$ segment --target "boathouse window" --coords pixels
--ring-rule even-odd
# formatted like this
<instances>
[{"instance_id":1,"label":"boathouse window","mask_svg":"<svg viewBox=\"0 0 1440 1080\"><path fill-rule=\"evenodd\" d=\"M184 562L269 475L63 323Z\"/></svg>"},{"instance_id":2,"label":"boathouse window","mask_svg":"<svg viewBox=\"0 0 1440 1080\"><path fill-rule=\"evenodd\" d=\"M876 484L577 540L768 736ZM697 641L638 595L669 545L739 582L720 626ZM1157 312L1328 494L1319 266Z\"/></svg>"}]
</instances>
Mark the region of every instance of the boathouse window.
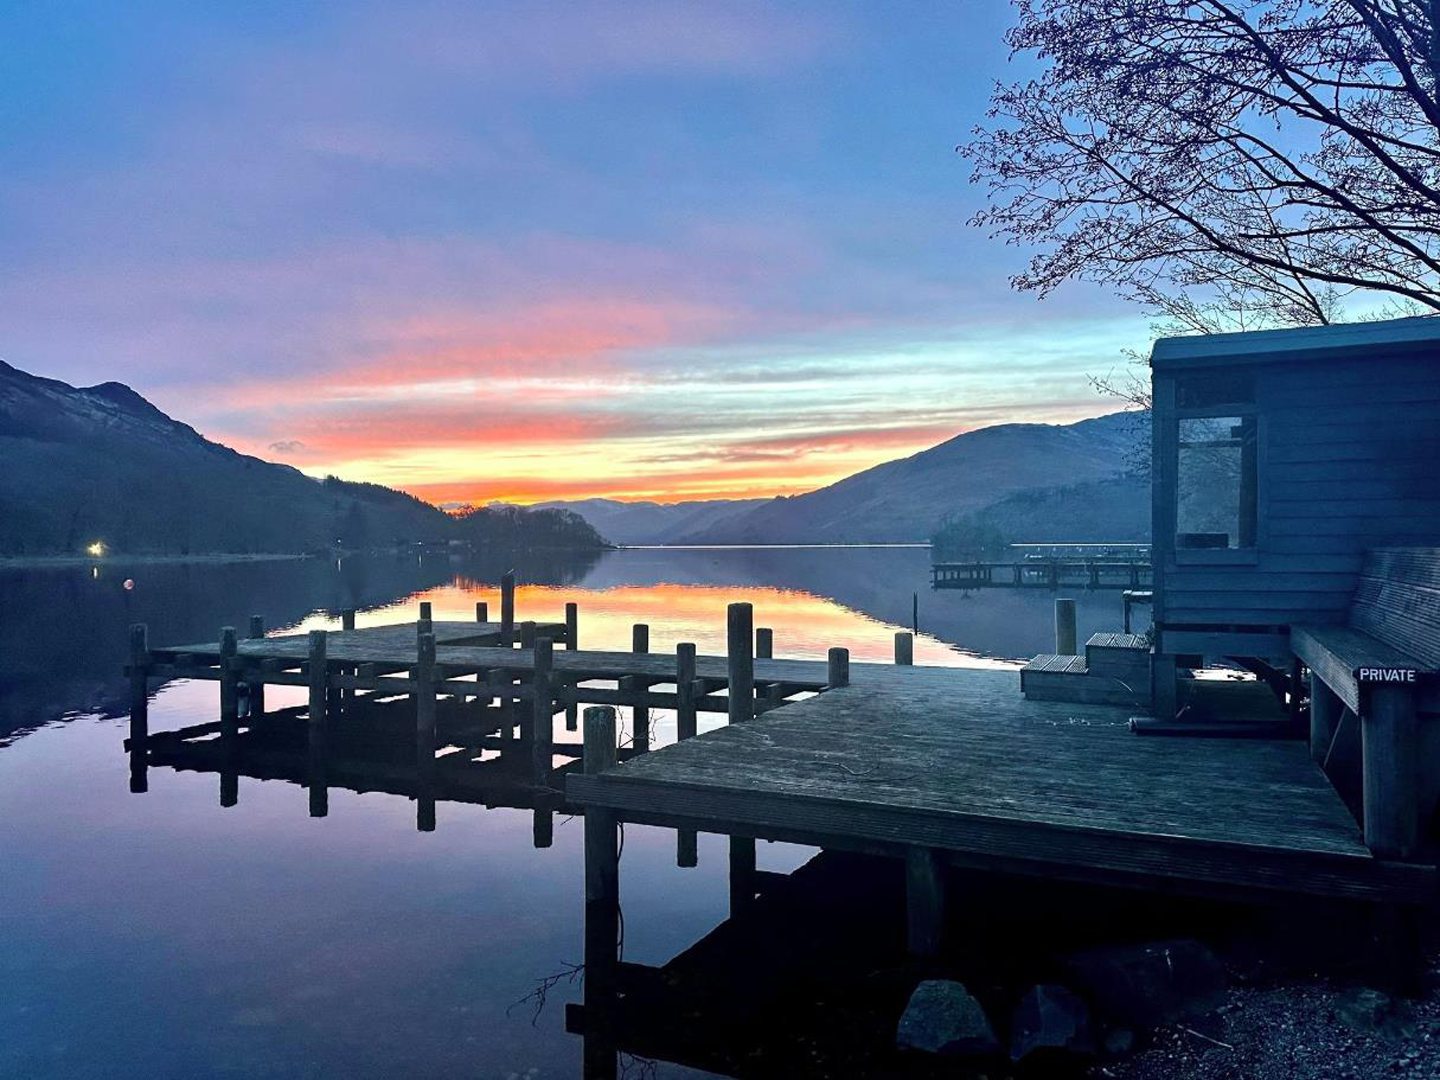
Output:
<instances>
[{"instance_id":1,"label":"boathouse window","mask_svg":"<svg viewBox=\"0 0 1440 1080\"><path fill-rule=\"evenodd\" d=\"M1176 549L1246 549L1255 547L1257 514L1257 486L1256 419L1252 414L1182 418L1178 423L1178 448L1176 502Z\"/></svg>"}]
</instances>

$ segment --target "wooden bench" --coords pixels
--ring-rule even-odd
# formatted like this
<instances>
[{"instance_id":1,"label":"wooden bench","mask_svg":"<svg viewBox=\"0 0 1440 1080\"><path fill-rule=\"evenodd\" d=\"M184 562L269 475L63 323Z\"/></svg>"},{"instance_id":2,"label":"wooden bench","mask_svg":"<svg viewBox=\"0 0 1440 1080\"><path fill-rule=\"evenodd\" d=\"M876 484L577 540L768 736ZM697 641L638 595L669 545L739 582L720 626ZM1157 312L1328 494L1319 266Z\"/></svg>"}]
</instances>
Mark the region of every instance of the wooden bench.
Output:
<instances>
[{"instance_id":1,"label":"wooden bench","mask_svg":"<svg viewBox=\"0 0 1440 1080\"><path fill-rule=\"evenodd\" d=\"M1425 745L1440 733L1421 721L1422 715L1440 713L1440 548L1391 548L1369 551L1344 626L1292 626L1292 652L1310 671L1312 754L1324 764L1346 710L1360 719L1365 843L1379 856L1405 859L1415 855L1421 841L1421 822L1433 812L1440 778Z\"/></svg>"}]
</instances>

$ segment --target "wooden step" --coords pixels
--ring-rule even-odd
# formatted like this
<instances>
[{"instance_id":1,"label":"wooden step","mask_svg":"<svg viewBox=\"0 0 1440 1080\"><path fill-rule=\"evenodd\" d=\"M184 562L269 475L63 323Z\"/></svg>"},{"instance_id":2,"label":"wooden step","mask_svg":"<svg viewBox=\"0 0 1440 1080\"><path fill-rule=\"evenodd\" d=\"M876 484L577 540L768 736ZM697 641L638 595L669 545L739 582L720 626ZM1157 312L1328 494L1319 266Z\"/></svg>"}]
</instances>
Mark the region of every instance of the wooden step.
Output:
<instances>
[{"instance_id":1,"label":"wooden step","mask_svg":"<svg viewBox=\"0 0 1440 1080\"><path fill-rule=\"evenodd\" d=\"M1095 633L1086 642L1087 669L1093 674L1113 676L1131 682L1142 679L1148 682L1150 663L1150 645L1148 639L1142 635L1119 633Z\"/></svg>"},{"instance_id":2,"label":"wooden step","mask_svg":"<svg viewBox=\"0 0 1440 1080\"><path fill-rule=\"evenodd\" d=\"M1117 705L1149 708L1149 693L1148 676L1142 680L1131 680L1113 676L1095 674L1087 670L1085 657L1050 654L1043 654L1034 658L1021 669L1021 690L1028 700Z\"/></svg>"}]
</instances>

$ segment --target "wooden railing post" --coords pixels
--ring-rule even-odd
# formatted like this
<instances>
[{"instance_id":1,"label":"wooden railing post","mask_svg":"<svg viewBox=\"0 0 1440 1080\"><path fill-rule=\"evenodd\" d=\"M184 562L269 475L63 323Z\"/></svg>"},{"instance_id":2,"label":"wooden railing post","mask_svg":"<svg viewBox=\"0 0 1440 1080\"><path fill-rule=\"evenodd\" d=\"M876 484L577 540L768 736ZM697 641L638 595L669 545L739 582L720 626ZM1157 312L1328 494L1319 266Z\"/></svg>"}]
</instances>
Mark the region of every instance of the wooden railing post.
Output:
<instances>
[{"instance_id":1,"label":"wooden railing post","mask_svg":"<svg viewBox=\"0 0 1440 1080\"><path fill-rule=\"evenodd\" d=\"M151 659L148 647L148 627L142 623L130 625L129 636L130 718L129 723L130 750L129 763L130 767L129 788L132 793L142 793L148 790L148 682Z\"/></svg>"},{"instance_id":2,"label":"wooden railing post","mask_svg":"<svg viewBox=\"0 0 1440 1080\"><path fill-rule=\"evenodd\" d=\"M1077 645L1076 601L1070 598L1057 598L1054 602L1055 630L1055 652L1059 655L1077 655Z\"/></svg>"},{"instance_id":3,"label":"wooden railing post","mask_svg":"<svg viewBox=\"0 0 1440 1080\"><path fill-rule=\"evenodd\" d=\"M1361 716L1364 836L1366 844L1377 857L1405 860L1415 855L1419 837L1418 786L1418 721L1415 700L1411 689L1404 686L1378 685L1367 689Z\"/></svg>"},{"instance_id":4,"label":"wooden railing post","mask_svg":"<svg viewBox=\"0 0 1440 1080\"><path fill-rule=\"evenodd\" d=\"M417 830L424 832L434 831L436 804L434 785L436 764L435 759L437 724L436 707L436 647L433 633L424 633L418 638L414 696L416 712Z\"/></svg>"},{"instance_id":5,"label":"wooden railing post","mask_svg":"<svg viewBox=\"0 0 1440 1080\"><path fill-rule=\"evenodd\" d=\"M914 634L902 631L894 634L894 660L897 665L910 666L914 664Z\"/></svg>"},{"instance_id":6,"label":"wooden railing post","mask_svg":"<svg viewBox=\"0 0 1440 1080\"><path fill-rule=\"evenodd\" d=\"M501 631L504 642L509 644L513 637L515 626L515 598L516 580L514 571L508 571L501 577Z\"/></svg>"},{"instance_id":7,"label":"wooden railing post","mask_svg":"<svg viewBox=\"0 0 1440 1080\"><path fill-rule=\"evenodd\" d=\"M827 688L834 688L849 686L849 650L841 647L834 647L829 650L827 668Z\"/></svg>"},{"instance_id":8,"label":"wooden railing post","mask_svg":"<svg viewBox=\"0 0 1440 1080\"><path fill-rule=\"evenodd\" d=\"M768 627L758 627L755 632L755 658L760 659L773 659L773 629Z\"/></svg>"},{"instance_id":9,"label":"wooden railing post","mask_svg":"<svg viewBox=\"0 0 1440 1080\"><path fill-rule=\"evenodd\" d=\"M475 605L475 615L477 623L488 623L488 603L485 601L477 601Z\"/></svg>"},{"instance_id":10,"label":"wooden railing post","mask_svg":"<svg viewBox=\"0 0 1440 1080\"><path fill-rule=\"evenodd\" d=\"M220 629L219 636L219 663L220 715L222 733L233 730L238 721L239 685L237 655L238 649L236 628L227 626Z\"/></svg>"},{"instance_id":11,"label":"wooden railing post","mask_svg":"<svg viewBox=\"0 0 1440 1080\"><path fill-rule=\"evenodd\" d=\"M532 774L537 784L547 784L553 764L553 689L552 685L553 643L549 637L540 637L534 641L534 658L532 684L531 740Z\"/></svg>"},{"instance_id":12,"label":"wooden railing post","mask_svg":"<svg viewBox=\"0 0 1440 1080\"><path fill-rule=\"evenodd\" d=\"M628 677L621 680L622 687L630 691L634 696L634 703L632 708L633 722L633 747L638 752L647 752L650 748L650 712L648 702L648 682L640 677ZM649 650L649 626L643 623L635 623L632 629L632 652L638 654L647 654Z\"/></svg>"},{"instance_id":13,"label":"wooden railing post","mask_svg":"<svg viewBox=\"0 0 1440 1080\"><path fill-rule=\"evenodd\" d=\"M677 742L694 737L697 733L696 686L696 647L694 643L679 643L676 650ZM677 848L676 858L677 866L685 868L698 866L698 839L695 830L677 830L676 839Z\"/></svg>"},{"instance_id":14,"label":"wooden railing post","mask_svg":"<svg viewBox=\"0 0 1440 1080\"><path fill-rule=\"evenodd\" d=\"M727 619L728 722L732 724L747 722L754 717L754 658L753 609L750 603L738 602L728 605Z\"/></svg>"}]
</instances>

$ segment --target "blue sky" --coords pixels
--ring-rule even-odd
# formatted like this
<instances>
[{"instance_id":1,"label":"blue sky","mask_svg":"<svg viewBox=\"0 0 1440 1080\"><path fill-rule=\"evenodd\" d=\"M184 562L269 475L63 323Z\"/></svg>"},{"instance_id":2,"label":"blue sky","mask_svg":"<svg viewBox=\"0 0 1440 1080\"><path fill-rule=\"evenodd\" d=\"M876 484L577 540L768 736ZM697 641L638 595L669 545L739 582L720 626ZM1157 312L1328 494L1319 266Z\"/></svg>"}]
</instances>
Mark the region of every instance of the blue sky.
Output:
<instances>
[{"instance_id":1,"label":"blue sky","mask_svg":"<svg viewBox=\"0 0 1440 1080\"><path fill-rule=\"evenodd\" d=\"M400 5L10 4L0 18L7 54L0 77L0 356L24 369L82 384L118 378L214 438L306 469L393 484L437 500L604 495L669 498L798 491L984 424L1010 420L1067 421L1111 409L1084 382L1149 341L1143 317L1091 287L1073 286L1041 302L1006 283L1026 257L964 224L984 197L955 147L982 118L993 80L1024 75L1001 41L1013 12L998 0L941 4L410 4Z\"/></svg>"}]
</instances>

